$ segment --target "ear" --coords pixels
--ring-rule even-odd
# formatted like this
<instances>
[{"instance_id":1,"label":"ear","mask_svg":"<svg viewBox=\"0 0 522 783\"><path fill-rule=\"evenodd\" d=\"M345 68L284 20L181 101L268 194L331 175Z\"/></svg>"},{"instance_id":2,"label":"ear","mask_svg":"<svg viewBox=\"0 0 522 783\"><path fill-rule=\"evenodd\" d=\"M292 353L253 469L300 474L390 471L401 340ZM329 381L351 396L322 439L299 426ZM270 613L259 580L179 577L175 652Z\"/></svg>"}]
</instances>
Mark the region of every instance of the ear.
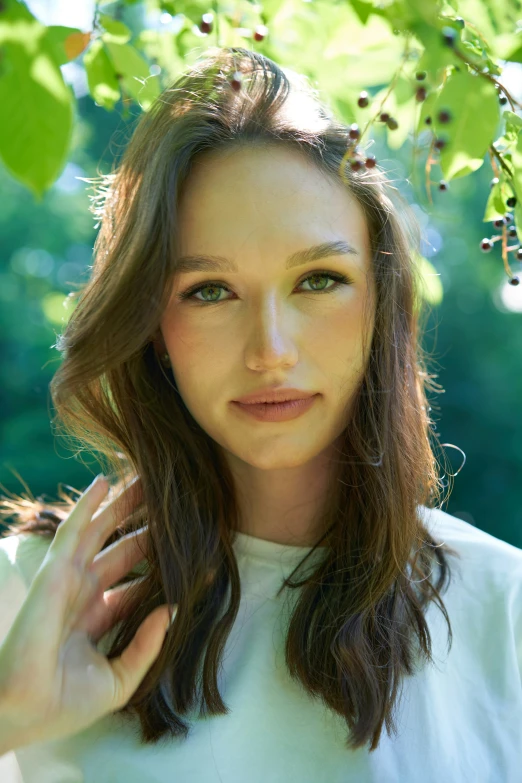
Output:
<instances>
[{"instance_id":1,"label":"ear","mask_svg":"<svg viewBox=\"0 0 522 783\"><path fill-rule=\"evenodd\" d=\"M167 351L165 343L162 335L159 329L153 336L152 342L154 349L159 356L163 355Z\"/></svg>"}]
</instances>

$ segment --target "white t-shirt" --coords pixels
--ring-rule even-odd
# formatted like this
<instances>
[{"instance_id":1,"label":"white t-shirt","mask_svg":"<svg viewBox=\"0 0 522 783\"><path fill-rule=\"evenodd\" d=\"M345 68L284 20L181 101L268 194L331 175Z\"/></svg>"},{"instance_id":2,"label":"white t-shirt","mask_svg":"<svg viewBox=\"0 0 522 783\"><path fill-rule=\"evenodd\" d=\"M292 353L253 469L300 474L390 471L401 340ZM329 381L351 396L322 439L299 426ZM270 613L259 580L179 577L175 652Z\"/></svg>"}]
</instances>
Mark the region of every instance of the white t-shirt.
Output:
<instances>
[{"instance_id":1,"label":"white t-shirt","mask_svg":"<svg viewBox=\"0 0 522 783\"><path fill-rule=\"evenodd\" d=\"M396 717L398 735L389 737L384 728L378 748L370 753L366 748L353 751L346 748L347 727L343 719L305 691L288 675L284 661L284 590L279 598L274 598L284 576L289 575L308 548L285 546L240 533L234 545L242 584L241 608L225 649L219 686L230 714L194 720L187 739L169 740L156 746L140 744L138 729L110 714L86 730L65 739L23 747L0 758L1 783L154 783L362 783L521 783L522 774L522 551L443 511L420 507L429 530L462 554L458 562L451 556L452 582L442 596L453 627L453 646L448 654L447 626L441 611L431 603L426 615L432 635L434 666L427 664L413 677L405 679ZM0 640L15 614L48 546L49 539L20 535L0 540Z\"/></svg>"}]
</instances>

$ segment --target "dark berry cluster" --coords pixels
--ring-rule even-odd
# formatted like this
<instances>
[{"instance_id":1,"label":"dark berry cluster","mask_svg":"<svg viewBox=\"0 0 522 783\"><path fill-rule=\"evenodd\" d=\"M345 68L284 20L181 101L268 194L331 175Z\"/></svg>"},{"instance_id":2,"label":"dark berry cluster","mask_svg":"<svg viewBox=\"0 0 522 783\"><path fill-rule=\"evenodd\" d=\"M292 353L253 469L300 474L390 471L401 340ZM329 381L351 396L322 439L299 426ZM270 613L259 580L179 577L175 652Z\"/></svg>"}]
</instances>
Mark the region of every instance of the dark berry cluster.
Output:
<instances>
[{"instance_id":1,"label":"dark berry cluster","mask_svg":"<svg viewBox=\"0 0 522 783\"><path fill-rule=\"evenodd\" d=\"M508 238L515 240L515 244L511 247L507 246L507 251L511 252L515 251L515 257L517 261L522 262L522 247L518 241L518 236L516 226L512 224L513 218L513 214L507 211L502 217L493 220L493 226L498 229L502 229L502 233L506 232ZM493 249L495 241L501 239L502 235L498 234L492 237L486 237L481 240L480 247L483 252L489 252ZM509 208L515 208L517 201L516 195L507 199L506 204ZM509 281L511 285L518 285L521 279L515 274ZM498 178L492 180L492 186L498 182Z\"/></svg>"},{"instance_id":2,"label":"dark berry cluster","mask_svg":"<svg viewBox=\"0 0 522 783\"><path fill-rule=\"evenodd\" d=\"M207 34L211 33L213 29L213 23L214 17L212 13L204 13L202 16L198 26L201 32ZM253 39L258 42L264 41L268 33L268 27L262 24L256 27L253 34Z\"/></svg>"},{"instance_id":3,"label":"dark berry cluster","mask_svg":"<svg viewBox=\"0 0 522 783\"><path fill-rule=\"evenodd\" d=\"M356 122L350 125L348 133L350 148L350 167L352 171L356 172L365 168L370 169L375 168L377 161L374 155L364 155L356 145L362 135Z\"/></svg>"}]
</instances>

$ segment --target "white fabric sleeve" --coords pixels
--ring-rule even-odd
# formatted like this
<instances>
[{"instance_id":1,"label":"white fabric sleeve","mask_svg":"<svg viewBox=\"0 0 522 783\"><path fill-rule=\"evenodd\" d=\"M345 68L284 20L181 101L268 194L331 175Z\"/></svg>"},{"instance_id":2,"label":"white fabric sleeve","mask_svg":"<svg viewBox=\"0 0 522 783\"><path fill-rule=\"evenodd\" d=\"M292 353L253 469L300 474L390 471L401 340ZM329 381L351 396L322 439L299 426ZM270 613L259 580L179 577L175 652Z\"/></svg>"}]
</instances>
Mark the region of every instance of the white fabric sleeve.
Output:
<instances>
[{"instance_id":1,"label":"white fabric sleeve","mask_svg":"<svg viewBox=\"0 0 522 783\"><path fill-rule=\"evenodd\" d=\"M47 550L51 542L50 538L32 534L20 534L0 537L0 646L8 633L15 618L24 601L33 578L44 559ZM0 756L0 783L23 783L23 778L14 752L12 751Z\"/></svg>"},{"instance_id":2,"label":"white fabric sleeve","mask_svg":"<svg viewBox=\"0 0 522 783\"><path fill-rule=\"evenodd\" d=\"M0 647L8 632L25 598L28 589L16 564L16 556L19 543L19 536L11 536L0 539ZM0 780L4 783L24 783L14 752L10 751L0 757Z\"/></svg>"}]
</instances>

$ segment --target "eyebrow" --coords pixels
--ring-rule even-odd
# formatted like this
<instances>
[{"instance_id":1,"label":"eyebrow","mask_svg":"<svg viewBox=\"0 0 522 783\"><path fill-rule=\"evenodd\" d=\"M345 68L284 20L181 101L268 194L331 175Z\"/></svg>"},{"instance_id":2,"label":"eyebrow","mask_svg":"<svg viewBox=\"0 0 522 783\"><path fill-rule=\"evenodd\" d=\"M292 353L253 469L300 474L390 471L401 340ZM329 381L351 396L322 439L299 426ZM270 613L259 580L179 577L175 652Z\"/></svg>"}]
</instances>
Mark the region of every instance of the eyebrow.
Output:
<instances>
[{"instance_id":1,"label":"eyebrow","mask_svg":"<svg viewBox=\"0 0 522 783\"><path fill-rule=\"evenodd\" d=\"M285 268L289 269L299 265L310 263L334 255L359 255L358 251L345 241L328 241L293 253L286 260ZM176 260L176 272L183 273L203 271L238 272L238 267L232 260L225 257L212 255L185 255Z\"/></svg>"}]
</instances>

